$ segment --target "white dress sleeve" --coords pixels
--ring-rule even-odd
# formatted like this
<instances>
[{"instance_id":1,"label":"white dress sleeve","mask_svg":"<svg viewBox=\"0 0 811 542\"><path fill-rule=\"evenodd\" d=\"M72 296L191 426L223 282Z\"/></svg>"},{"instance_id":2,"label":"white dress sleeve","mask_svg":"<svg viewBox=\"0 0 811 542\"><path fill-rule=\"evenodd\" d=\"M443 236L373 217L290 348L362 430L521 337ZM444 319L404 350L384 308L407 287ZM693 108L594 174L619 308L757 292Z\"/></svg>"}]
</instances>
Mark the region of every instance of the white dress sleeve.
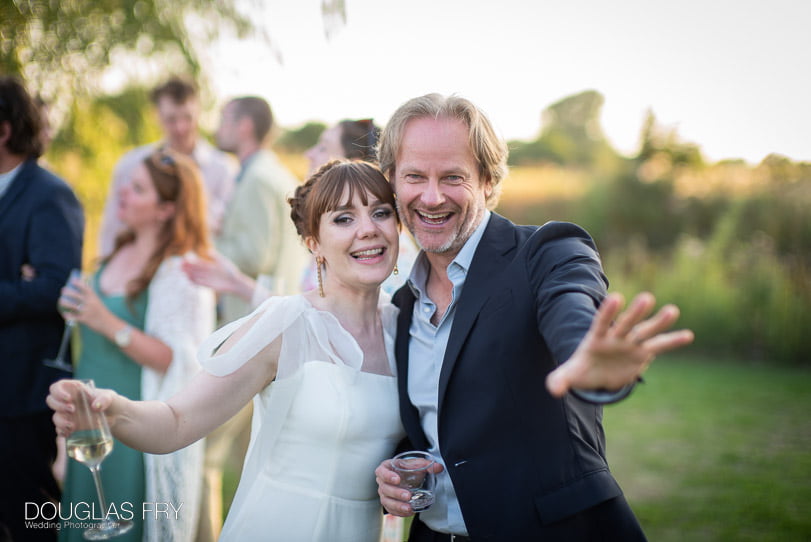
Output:
<instances>
[{"instance_id":1,"label":"white dress sleeve","mask_svg":"<svg viewBox=\"0 0 811 542\"><path fill-rule=\"evenodd\" d=\"M266 300L252 313L221 328L204 341L197 356L204 369L215 376L222 376L232 373L251 360L268 345L278 338L283 337L275 380L285 379L296 373L303 364L312 361L325 361L359 370L363 360L363 353L352 336L341 327L337 319L330 313L314 309L302 295L289 296L275 296ZM224 354L216 351L226 340L242 326L250 327Z\"/></svg>"},{"instance_id":2,"label":"white dress sleeve","mask_svg":"<svg viewBox=\"0 0 811 542\"><path fill-rule=\"evenodd\" d=\"M182 389L200 369L196 356L198 345L213 331L215 318L215 297L212 290L192 284L181 269L182 257L174 256L164 261L158 269L149 286L145 325L145 332L165 343L172 351L172 360L166 372L161 373L146 367L142 368L141 396L143 400L166 400ZM145 519L144 541L193 541L199 515L203 471L204 441L200 440L178 451L164 455L145 454L146 502L170 502L176 507L183 505L176 519L156 518L148 515Z\"/></svg>"}]
</instances>

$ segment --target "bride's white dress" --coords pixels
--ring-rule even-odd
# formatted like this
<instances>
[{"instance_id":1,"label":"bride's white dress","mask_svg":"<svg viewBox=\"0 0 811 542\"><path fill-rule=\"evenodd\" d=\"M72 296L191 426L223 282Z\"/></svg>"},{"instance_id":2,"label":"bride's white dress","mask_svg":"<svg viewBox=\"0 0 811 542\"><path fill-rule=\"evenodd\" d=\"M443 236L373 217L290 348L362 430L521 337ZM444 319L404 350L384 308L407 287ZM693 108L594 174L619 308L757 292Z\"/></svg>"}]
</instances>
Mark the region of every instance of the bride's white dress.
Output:
<instances>
[{"instance_id":1,"label":"bride's white dress","mask_svg":"<svg viewBox=\"0 0 811 542\"><path fill-rule=\"evenodd\" d=\"M201 346L201 363L211 374L222 375L232 372L250 360L263 348L280 336L282 341L277 379L255 397L251 439L238 489L221 534L221 541L341 542L378 542L381 524L381 512L374 472L381 461L392 456L395 446L405 436L400 421L395 377L361 371L363 354L356 342L332 314L314 309L303 296L272 297L250 315L217 331ZM394 374L393 342L397 308L384 301L380 307L390 371ZM250 330L225 354L211 356L212 352L244 322L256 318Z\"/></svg>"}]
</instances>

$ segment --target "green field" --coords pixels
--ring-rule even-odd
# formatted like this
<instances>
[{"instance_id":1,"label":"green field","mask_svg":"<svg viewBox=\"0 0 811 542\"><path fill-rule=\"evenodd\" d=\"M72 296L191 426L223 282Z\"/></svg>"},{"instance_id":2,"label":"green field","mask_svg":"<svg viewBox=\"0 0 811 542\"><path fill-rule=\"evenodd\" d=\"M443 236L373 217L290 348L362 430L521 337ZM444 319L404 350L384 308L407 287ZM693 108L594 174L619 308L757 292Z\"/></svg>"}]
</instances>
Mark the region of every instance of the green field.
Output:
<instances>
[{"instance_id":1,"label":"green field","mask_svg":"<svg viewBox=\"0 0 811 542\"><path fill-rule=\"evenodd\" d=\"M646 375L646 381L627 401L604 409L609 463L651 541L811 541L811 372L807 369L780 368L704 359L669 357L656 361Z\"/></svg>"},{"instance_id":2,"label":"green field","mask_svg":"<svg viewBox=\"0 0 811 542\"><path fill-rule=\"evenodd\" d=\"M670 356L657 359L645 376L645 380L627 401L605 408L604 417L609 463L651 542L718 541L786 542L811 541L811 370L747 364L740 362ZM226 503L237 481L226 474Z\"/></svg>"}]
</instances>

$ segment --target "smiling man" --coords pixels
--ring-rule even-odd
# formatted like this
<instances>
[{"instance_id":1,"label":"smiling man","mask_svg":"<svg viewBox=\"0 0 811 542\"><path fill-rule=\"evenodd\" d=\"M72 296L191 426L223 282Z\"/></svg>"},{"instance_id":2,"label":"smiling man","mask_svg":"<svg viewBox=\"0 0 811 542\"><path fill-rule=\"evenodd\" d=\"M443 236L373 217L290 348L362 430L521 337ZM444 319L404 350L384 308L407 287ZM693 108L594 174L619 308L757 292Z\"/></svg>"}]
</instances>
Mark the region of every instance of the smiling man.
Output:
<instances>
[{"instance_id":1,"label":"smiling man","mask_svg":"<svg viewBox=\"0 0 811 542\"><path fill-rule=\"evenodd\" d=\"M601 403L619 400L628 394L639 375L657 354L691 342L691 331L665 333L678 317L678 309L669 305L650 318L656 300L649 294L640 294L622 314L620 296L606 296L607 284L594 243L585 231L571 223L550 223L543 226L518 226L491 211L498 201L500 184L507 172L507 150L480 109L465 99L432 94L411 100L395 111L380 140L380 166L394 185L400 217L422 249L406 285L395 294L394 303L400 307L396 348L401 416L411 447L431 451L444 467L438 476L436 503L412 522L410 541L470 540L645 540L644 534L606 465ZM394 515L412 516L408 491L397 487L398 477L384 461L376 471L382 504Z\"/></svg>"}]
</instances>

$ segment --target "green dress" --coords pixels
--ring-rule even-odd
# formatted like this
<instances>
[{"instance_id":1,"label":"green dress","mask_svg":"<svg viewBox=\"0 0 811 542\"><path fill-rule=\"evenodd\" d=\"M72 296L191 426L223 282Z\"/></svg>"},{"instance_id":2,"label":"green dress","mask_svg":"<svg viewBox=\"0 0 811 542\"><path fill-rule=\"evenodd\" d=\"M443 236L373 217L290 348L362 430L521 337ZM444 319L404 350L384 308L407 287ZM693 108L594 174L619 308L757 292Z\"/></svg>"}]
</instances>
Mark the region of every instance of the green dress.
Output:
<instances>
[{"instance_id":1,"label":"green dress","mask_svg":"<svg viewBox=\"0 0 811 542\"><path fill-rule=\"evenodd\" d=\"M142 510L145 492L145 473L143 453L130 448L116 440L112 452L101 465L101 471L104 493L111 508L114 504L122 519L132 519L135 525L131 531L114 539L118 541L141 541L143 533ZM129 358L113 342L85 326L80 326L81 351L74 377L80 379L93 379L97 388L109 388L133 400L141 400L141 366ZM82 534L85 526L76 524L98 521L88 518L90 504L94 505L96 518L101 516L95 485L88 468L69 458L67 468L61 506L62 527L59 536L60 541L84 541ZM92 286L102 302L111 312L137 329L144 329L145 316L148 298L146 289L130 304L124 296L103 294L99 286L99 277L103 268L93 276Z\"/></svg>"}]
</instances>

